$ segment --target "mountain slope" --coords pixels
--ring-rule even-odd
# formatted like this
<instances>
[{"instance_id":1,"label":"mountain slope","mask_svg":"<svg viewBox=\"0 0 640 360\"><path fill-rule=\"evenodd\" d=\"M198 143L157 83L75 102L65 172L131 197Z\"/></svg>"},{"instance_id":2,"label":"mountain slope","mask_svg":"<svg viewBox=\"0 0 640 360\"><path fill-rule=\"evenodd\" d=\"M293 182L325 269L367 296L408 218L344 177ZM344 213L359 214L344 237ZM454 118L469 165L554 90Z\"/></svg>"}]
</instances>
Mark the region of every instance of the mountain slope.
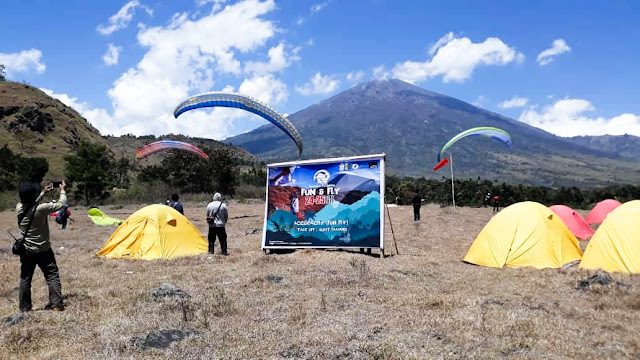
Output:
<instances>
[{"instance_id":1,"label":"mountain slope","mask_svg":"<svg viewBox=\"0 0 640 360\"><path fill-rule=\"evenodd\" d=\"M462 101L426 90L399 80L384 80L360 84L333 97L289 116L302 135L305 148L302 158L312 158L357 155L384 152L388 155L387 168L391 173L432 177L446 176L446 170L435 173L430 168L435 165L438 150L450 138L461 131L475 126L495 126L510 132L513 138L513 147L506 148L498 142L484 138L466 138L453 146L454 168L458 177L480 177L504 181L551 186L566 185L584 186L635 182L640 172L640 164L626 160L611 154L577 144L525 124L476 107ZM264 126L247 133L226 140L230 143L244 147L264 160L295 160L295 149L291 141L273 126Z\"/></svg>"},{"instance_id":2,"label":"mountain slope","mask_svg":"<svg viewBox=\"0 0 640 360\"><path fill-rule=\"evenodd\" d=\"M622 158L634 161L638 161L640 158L640 137L629 135L603 135L601 136L582 136L567 138L567 141L591 149L608 153L614 154Z\"/></svg>"},{"instance_id":3,"label":"mountain slope","mask_svg":"<svg viewBox=\"0 0 640 360\"><path fill-rule=\"evenodd\" d=\"M96 129L89 124L83 117L74 110L36 88L28 85L12 82L0 82L0 145L8 144L12 151L20 153L25 156L44 157L48 160L50 169L44 180L62 179L64 168L63 156L71 152L81 141L88 141L108 145Z\"/></svg>"}]
</instances>

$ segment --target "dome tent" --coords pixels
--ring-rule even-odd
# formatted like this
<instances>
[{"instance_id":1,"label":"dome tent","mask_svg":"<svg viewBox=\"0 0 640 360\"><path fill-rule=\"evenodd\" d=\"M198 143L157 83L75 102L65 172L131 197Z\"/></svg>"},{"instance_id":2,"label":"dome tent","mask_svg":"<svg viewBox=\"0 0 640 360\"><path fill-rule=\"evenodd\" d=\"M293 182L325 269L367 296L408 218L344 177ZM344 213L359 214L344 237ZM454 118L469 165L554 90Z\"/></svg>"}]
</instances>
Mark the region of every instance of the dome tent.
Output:
<instances>
[{"instance_id":1,"label":"dome tent","mask_svg":"<svg viewBox=\"0 0 640 360\"><path fill-rule=\"evenodd\" d=\"M596 204L592 210L588 214L585 221L589 224L601 224L608 214L621 205L621 203L616 200L612 199L606 199Z\"/></svg>"},{"instance_id":2,"label":"dome tent","mask_svg":"<svg viewBox=\"0 0 640 360\"><path fill-rule=\"evenodd\" d=\"M563 205L554 205L549 208L558 215L575 237L582 239L587 239L593 236L594 232L581 215L571 208L567 206Z\"/></svg>"},{"instance_id":3,"label":"dome tent","mask_svg":"<svg viewBox=\"0 0 640 360\"><path fill-rule=\"evenodd\" d=\"M195 226L184 216L171 207L164 205L149 205L135 212L115 231L100 251L96 255L111 258L125 258L150 260L162 258L167 259L204 253L208 252L208 243Z\"/></svg>"},{"instance_id":4,"label":"dome tent","mask_svg":"<svg viewBox=\"0 0 640 360\"><path fill-rule=\"evenodd\" d=\"M594 235L587 246L580 267L584 269L601 269L610 272L618 272L630 274L640 273L640 220L640 200L635 200L626 203L618 207L607 216Z\"/></svg>"},{"instance_id":5,"label":"dome tent","mask_svg":"<svg viewBox=\"0 0 640 360\"><path fill-rule=\"evenodd\" d=\"M521 202L509 206L493 217L481 231L473 242L463 260L468 263L485 266L501 268L505 266L515 267L558 268L581 259L582 255L577 240L558 216L544 205L534 202Z\"/></svg>"}]
</instances>

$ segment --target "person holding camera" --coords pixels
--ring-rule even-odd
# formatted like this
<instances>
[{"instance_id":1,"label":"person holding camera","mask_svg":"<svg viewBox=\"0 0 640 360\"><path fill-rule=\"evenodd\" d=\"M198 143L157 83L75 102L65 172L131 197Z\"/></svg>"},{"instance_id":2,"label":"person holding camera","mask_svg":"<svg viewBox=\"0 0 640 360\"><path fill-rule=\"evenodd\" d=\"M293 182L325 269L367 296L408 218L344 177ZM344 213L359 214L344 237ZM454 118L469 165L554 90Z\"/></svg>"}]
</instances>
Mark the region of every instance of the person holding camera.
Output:
<instances>
[{"instance_id":1,"label":"person holding camera","mask_svg":"<svg viewBox=\"0 0 640 360\"><path fill-rule=\"evenodd\" d=\"M215 193L211 201L207 207L207 222L209 225L208 239L209 245L209 253L214 254L214 245L217 236L219 238L222 255L228 255L227 250L227 236L225 228L225 225L228 219L227 206L222 201L222 197L220 193Z\"/></svg>"},{"instance_id":2,"label":"person holding camera","mask_svg":"<svg viewBox=\"0 0 640 360\"><path fill-rule=\"evenodd\" d=\"M67 201L66 192L66 185L63 180L59 184L60 196L58 201L42 204L38 204L44 195L54 189L54 183L47 185L43 191L38 183L28 182L21 184L19 188L20 203L16 205L16 210L21 237L23 238L23 247L19 253L21 264L19 295L19 307L21 312L32 311L31 285L33 275L37 265L43 273L49 289L49 302L45 308L55 311L64 311L59 272L53 252L51 248L48 221L49 214L63 209Z\"/></svg>"}]
</instances>

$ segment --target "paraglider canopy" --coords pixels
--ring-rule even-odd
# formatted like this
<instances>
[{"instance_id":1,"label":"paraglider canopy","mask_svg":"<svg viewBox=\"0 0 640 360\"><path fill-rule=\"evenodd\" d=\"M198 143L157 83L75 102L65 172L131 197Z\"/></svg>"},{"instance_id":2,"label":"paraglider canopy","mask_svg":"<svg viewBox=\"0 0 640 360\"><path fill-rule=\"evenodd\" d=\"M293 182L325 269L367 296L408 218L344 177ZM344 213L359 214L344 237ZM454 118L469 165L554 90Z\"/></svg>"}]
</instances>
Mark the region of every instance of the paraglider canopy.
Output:
<instances>
[{"instance_id":1,"label":"paraglider canopy","mask_svg":"<svg viewBox=\"0 0 640 360\"><path fill-rule=\"evenodd\" d=\"M299 157L303 149L303 145L301 137L298 131L292 123L280 113L263 103L246 95L234 93L220 92L211 92L193 96L179 104L174 112L175 118L186 112L194 109L210 107L225 107L236 108L248 111L258 115L275 125L290 137L295 143L299 151Z\"/></svg>"},{"instance_id":2,"label":"paraglider canopy","mask_svg":"<svg viewBox=\"0 0 640 360\"><path fill-rule=\"evenodd\" d=\"M512 143L511 137L509 133L501 129L493 127L476 127L464 131L451 138L441 149L438 154L438 164L432 169L435 171L445 166L449 161L443 156L447 149L448 149L455 143L461 139L470 136L479 135L496 139L502 142L509 147Z\"/></svg>"},{"instance_id":3,"label":"paraglider canopy","mask_svg":"<svg viewBox=\"0 0 640 360\"><path fill-rule=\"evenodd\" d=\"M172 149L176 149L180 150L187 151L200 156L205 159L208 159L208 155L201 150L197 147L193 145L186 143L178 141L168 140L161 140L146 145L142 147L136 151L136 159L142 159L153 154L163 151Z\"/></svg>"}]
</instances>

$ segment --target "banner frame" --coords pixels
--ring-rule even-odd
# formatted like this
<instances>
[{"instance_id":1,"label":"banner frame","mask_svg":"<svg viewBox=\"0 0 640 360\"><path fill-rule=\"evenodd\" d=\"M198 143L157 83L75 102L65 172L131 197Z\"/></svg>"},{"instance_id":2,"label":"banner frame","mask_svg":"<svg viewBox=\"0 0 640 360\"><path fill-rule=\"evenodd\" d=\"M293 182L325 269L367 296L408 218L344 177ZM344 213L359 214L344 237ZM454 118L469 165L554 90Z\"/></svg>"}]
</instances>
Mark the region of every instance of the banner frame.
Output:
<instances>
[{"instance_id":1,"label":"banner frame","mask_svg":"<svg viewBox=\"0 0 640 360\"><path fill-rule=\"evenodd\" d=\"M261 247L263 251L271 249L368 249L379 249L384 255L385 221L386 217L385 201L386 157L386 153L381 153L377 154L339 157L303 160L287 162L271 163L265 166L267 174L265 188L265 205ZM266 246L267 221L268 213L269 189L269 169L272 167L277 167L318 164L334 162L375 160L380 160L380 246L365 247L357 246L353 247L345 246L311 246L307 245L297 246Z\"/></svg>"}]
</instances>

